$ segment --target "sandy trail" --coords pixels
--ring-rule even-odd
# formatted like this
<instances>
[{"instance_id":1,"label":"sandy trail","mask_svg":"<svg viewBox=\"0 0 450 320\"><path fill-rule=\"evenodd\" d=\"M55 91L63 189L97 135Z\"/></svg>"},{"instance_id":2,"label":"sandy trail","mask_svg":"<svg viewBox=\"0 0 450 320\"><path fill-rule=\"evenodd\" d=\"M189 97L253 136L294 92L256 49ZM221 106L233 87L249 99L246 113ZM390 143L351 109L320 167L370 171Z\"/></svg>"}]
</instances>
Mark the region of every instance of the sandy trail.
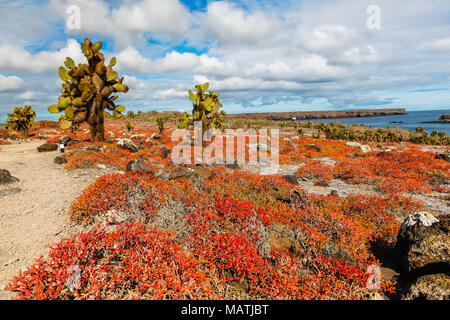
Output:
<instances>
[{"instance_id":1,"label":"sandy trail","mask_svg":"<svg viewBox=\"0 0 450 320\"><path fill-rule=\"evenodd\" d=\"M53 162L59 151L39 153L36 148L44 141L33 141L10 145L0 146L0 169L5 169L21 181L0 185L0 299L8 299L12 296L4 289L11 278L34 262L36 258L48 252L46 245L54 242L80 229L78 226L68 226L68 220L67 209L74 198L101 173L97 170L89 170L69 172Z\"/></svg>"}]
</instances>

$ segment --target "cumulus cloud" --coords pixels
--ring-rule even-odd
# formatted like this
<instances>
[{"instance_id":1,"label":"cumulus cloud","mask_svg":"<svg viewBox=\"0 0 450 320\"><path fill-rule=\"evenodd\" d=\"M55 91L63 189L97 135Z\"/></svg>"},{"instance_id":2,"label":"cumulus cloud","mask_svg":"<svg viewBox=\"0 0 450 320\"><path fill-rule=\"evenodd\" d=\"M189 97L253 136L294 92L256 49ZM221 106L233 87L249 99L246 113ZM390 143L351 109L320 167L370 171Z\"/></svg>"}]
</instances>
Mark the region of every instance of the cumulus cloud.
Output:
<instances>
[{"instance_id":1,"label":"cumulus cloud","mask_svg":"<svg viewBox=\"0 0 450 320\"><path fill-rule=\"evenodd\" d=\"M25 91L17 96L18 99L21 100L31 100L35 98L36 96L36 92L32 91Z\"/></svg>"},{"instance_id":2,"label":"cumulus cloud","mask_svg":"<svg viewBox=\"0 0 450 320\"><path fill-rule=\"evenodd\" d=\"M75 61L86 62L85 57L81 54L80 45L75 39L69 39L67 42L65 47L59 50L41 51L35 54L29 52L21 47L10 44L0 44L0 71L34 73L57 72L58 67L62 65L67 56L72 57Z\"/></svg>"},{"instance_id":3,"label":"cumulus cloud","mask_svg":"<svg viewBox=\"0 0 450 320\"><path fill-rule=\"evenodd\" d=\"M153 94L153 99L161 100L165 99L174 98L187 98L188 96L187 91L182 91L171 88L172 89L160 90L156 91L154 95Z\"/></svg>"},{"instance_id":4,"label":"cumulus cloud","mask_svg":"<svg viewBox=\"0 0 450 320\"><path fill-rule=\"evenodd\" d=\"M1 74L0 75L0 92L12 91L21 89L24 85L24 83L22 79L16 76L5 76Z\"/></svg>"},{"instance_id":5,"label":"cumulus cloud","mask_svg":"<svg viewBox=\"0 0 450 320\"><path fill-rule=\"evenodd\" d=\"M278 32L281 26L280 22L276 19L271 18L269 15L261 11L247 12L231 3L222 1L213 2L208 5L206 17L207 24L206 26L211 34L216 37L220 41L226 44L242 43L251 44L259 41L263 41L267 38Z\"/></svg>"},{"instance_id":6,"label":"cumulus cloud","mask_svg":"<svg viewBox=\"0 0 450 320\"><path fill-rule=\"evenodd\" d=\"M191 15L189 11L179 0L143 0L138 2L130 1L126 1L113 9L107 1L99 0L50 0L49 7L53 10L63 19L68 19L67 8L71 5L75 5L80 8L81 28L72 30L66 28L66 31L71 34L91 34L111 37L115 40L117 47L124 47L138 43L145 44L145 35L151 33L155 37L168 40L180 37L187 31L190 26Z\"/></svg>"},{"instance_id":7,"label":"cumulus cloud","mask_svg":"<svg viewBox=\"0 0 450 320\"><path fill-rule=\"evenodd\" d=\"M431 41L424 44L424 47L428 50L450 50L450 37L446 37L448 38L442 38Z\"/></svg>"}]
</instances>

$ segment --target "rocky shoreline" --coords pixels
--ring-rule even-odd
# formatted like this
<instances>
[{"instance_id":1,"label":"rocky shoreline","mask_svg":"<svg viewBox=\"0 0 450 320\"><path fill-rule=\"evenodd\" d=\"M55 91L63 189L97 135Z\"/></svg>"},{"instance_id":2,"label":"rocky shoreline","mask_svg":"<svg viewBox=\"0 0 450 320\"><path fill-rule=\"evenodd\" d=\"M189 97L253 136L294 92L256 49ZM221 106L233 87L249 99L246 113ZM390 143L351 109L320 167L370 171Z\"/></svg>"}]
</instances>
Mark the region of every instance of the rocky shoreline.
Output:
<instances>
[{"instance_id":1,"label":"rocky shoreline","mask_svg":"<svg viewBox=\"0 0 450 320\"><path fill-rule=\"evenodd\" d=\"M421 122L424 123L445 123L449 124L450 122L450 115L446 114L442 115L438 120L433 121Z\"/></svg>"},{"instance_id":2,"label":"rocky shoreline","mask_svg":"<svg viewBox=\"0 0 450 320\"><path fill-rule=\"evenodd\" d=\"M365 109L357 110L325 111L310 111L288 112L255 113L235 114L230 114L226 117L232 118L255 119L278 120L299 120L318 119L339 118L362 117L387 116L394 115L402 115L406 114L406 110L403 108L392 108L390 109Z\"/></svg>"}]
</instances>

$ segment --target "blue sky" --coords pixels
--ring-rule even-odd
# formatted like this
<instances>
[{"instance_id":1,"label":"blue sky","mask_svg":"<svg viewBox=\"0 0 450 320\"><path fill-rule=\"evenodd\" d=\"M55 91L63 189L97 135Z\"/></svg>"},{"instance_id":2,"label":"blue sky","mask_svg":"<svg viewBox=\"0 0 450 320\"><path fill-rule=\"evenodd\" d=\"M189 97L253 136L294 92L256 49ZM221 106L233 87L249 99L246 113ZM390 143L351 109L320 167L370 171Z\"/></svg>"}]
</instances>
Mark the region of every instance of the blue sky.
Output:
<instances>
[{"instance_id":1,"label":"blue sky","mask_svg":"<svg viewBox=\"0 0 450 320\"><path fill-rule=\"evenodd\" d=\"M132 111L167 110L190 111L187 91L197 83L209 81L213 90L220 91L225 111L233 112L293 111L391 107L402 107L412 110L450 109L450 1L444 0L403 2L378 0L281 1L131 0L117 1L90 0L0 1L0 117L0 121L4 121L4 114L17 105L31 104L36 110L40 119L52 117L45 109L57 101L61 82L56 71L68 55L78 62L84 61L78 43L87 37L94 41L102 41L106 58L117 56L117 69L131 89L120 97L120 103ZM80 10L80 29L69 29L66 21L71 18L67 11L70 5L76 5ZM373 15L366 9L375 4L379 10L380 29L368 29L367 22Z\"/></svg>"}]
</instances>

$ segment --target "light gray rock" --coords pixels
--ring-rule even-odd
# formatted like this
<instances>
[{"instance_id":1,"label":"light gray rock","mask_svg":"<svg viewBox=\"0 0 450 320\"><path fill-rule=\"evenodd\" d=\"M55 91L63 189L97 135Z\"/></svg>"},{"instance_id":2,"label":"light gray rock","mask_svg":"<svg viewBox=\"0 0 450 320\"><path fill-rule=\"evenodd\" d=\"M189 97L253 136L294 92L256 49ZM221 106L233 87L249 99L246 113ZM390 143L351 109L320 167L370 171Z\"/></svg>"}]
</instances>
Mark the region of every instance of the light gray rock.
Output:
<instances>
[{"instance_id":1,"label":"light gray rock","mask_svg":"<svg viewBox=\"0 0 450 320\"><path fill-rule=\"evenodd\" d=\"M427 212L417 212L408 216L404 221L401 226L401 229L404 229L414 225L419 222L423 224L425 226L431 226L436 223L440 221L437 219L432 215Z\"/></svg>"},{"instance_id":2,"label":"light gray rock","mask_svg":"<svg viewBox=\"0 0 450 320\"><path fill-rule=\"evenodd\" d=\"M371 146L365 145L361 145L360 148L361 151L365 153L371 152L372 151L370 147Z\"/></svg>"},{"instance_id":3,"label":"light gray rock","mask_svg":"<svg viewBox=\"0 0 450 320\"><path fill-rule=\"evenodd\" d=\"M142 170L147 173L151 173L152 172L151 168L142 161L139 159L135 159L130 161L127 163L126 171L130 172L128 171Z\"/></svg>"},{"instance_id":4,"label":"light gray rock","mask_svg":"<svg viewBox=\"0 0 450 320\"><path fill-rule=\"evenodd\" d=\"M120 139L117 143L117 144L120 148L129 150L131 152L137 152L138 150L138 146L130 139Z\"/></svg>"},{"instance_id":5,"label":"light gray rock","mask_svg":"<svg viewBox=\"0 0 450 320\"><path fill-rule=\"evenodd\" d=\"M155 133L153 133L150 138L150 139L157 140L161 139L161 136L159 134Z\"/></svg>"},{"instance_id":6,"label":"light gray rock","mask_svg":"<svg viewBox=\"0 0 450 320\"><path fill-rule=\"evenodd\" d=\"M347 143L346 141L346 146L355 147L361 147L361 144L357 142L349 141Z\"/></svg>"}]
</instances>

